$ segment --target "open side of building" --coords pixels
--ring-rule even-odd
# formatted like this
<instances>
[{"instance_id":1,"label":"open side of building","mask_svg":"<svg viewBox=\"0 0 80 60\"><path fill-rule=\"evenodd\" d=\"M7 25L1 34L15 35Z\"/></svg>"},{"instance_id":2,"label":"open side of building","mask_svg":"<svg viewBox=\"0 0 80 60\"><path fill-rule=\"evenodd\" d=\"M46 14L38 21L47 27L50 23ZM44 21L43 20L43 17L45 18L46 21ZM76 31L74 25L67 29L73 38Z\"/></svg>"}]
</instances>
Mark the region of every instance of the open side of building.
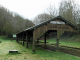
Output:
<instances>
[{"instance_id":1,"label":"open side of building","mask_svg":"<svg viewBox=\"0 0 80 60\"><path fill-rule=\"evenodd\" d=\"M38 39L42 36L44 36L44 42L46 47L46 36L47 36L49 32L54 31L58 32L57 33L57 39L56 37L57 41L57 45L56 43L57 47L57 51L59 47L59 39L62 34L66 31L69 31L76 32L80 29L78 27L68 21L62 17L60 16L58 16L50 20L44 22L40 24L27 29L21 32L16 34L17 38L16 40L17 42L21 40L23 43L23 47L24 45L25 40L27 43L26 42L26 46L28 49L28 44L31 43L33 47L32 49L34 49L31 51L35 51L35 47L36 41L35 43L36 39L38 44Z\"/></svg>"}]
</instances>

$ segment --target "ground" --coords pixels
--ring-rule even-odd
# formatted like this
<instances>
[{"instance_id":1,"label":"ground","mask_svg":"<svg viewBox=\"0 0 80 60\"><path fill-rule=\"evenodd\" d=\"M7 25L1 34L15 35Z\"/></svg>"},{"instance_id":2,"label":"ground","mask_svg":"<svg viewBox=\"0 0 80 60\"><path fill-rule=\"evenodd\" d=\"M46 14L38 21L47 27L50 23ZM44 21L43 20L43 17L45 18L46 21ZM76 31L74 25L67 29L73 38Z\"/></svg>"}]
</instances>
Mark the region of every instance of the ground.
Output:
<instances>
[{"instance_id":1,"label":"ground","mask_svg":"<svg viewBox=\"0 0 80 60\"><path fill-rule=\"evenodd\" d=\"M40 48L36 47L36 52L34 55L32 51L32 47L30 44L28 49L27 47L26 49L26 46L22 46L22 44L17 43L16 40L12 40L11 42L11 39L6 38L2 36L0 36L0 41L3 43L0 43L0 60L80 60L80 57L75 56L68 54L62 52L50 51ZM9 54L9 50L18 50L19 54Z\"/></svg>"}]
</instances>

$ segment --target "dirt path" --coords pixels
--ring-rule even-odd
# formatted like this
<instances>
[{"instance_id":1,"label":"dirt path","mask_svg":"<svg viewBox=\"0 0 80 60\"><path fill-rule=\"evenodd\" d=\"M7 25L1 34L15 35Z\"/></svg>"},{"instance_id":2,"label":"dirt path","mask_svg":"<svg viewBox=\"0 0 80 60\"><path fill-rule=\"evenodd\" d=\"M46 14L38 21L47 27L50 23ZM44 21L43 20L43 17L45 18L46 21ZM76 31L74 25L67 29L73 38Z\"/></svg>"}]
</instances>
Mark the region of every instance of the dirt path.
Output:
<instances>
[{"instance_id":1,"label":"dirt path","mask_svg":"<svg viewBox=\"0 0 80 60\"><path fill-rule=\"evenodd\" d=\"M71 47L65 46L60 46L59 49L60 52L62 52L66 53L80 57L80 48ZM42 48L53 51L56 50L56 46L48 45L46 45L46 48L45 47L44 45L38 45L36 46L42 47Z\"/></svg>"}]
</instances>

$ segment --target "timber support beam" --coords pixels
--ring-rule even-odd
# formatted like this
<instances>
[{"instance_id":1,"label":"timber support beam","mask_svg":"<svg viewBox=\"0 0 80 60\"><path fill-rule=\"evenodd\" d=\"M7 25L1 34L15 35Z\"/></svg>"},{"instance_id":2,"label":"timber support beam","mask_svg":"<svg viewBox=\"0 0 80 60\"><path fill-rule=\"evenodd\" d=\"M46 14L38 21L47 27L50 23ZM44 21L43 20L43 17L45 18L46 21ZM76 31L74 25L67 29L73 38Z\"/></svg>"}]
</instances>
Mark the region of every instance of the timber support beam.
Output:
<instances>
[{"instance_id":1,"label":"timber support beam","mask_svg":"<svg viewBox=\"0 0 80 60\"><path fill-rule=\"evenodd\" d=\"M37 45L39 42L39 37L37 40Z\"/></svg>"},{"instance_id":2,"label":"timber support beam","mask_svg":"<svg viewBox=\"0 0 80 60\"><path fill-rule=\"evenodd\" d=\"M28 34L27 37L27 43L26 47L28 48Z\"/></svg>"},{"instance_id":3,"label":"timber support beam","mask_svg":"<svg viewBox=\"0 0 80 60\"><path fill-rule=\"evenodd\" d=\"M59 39L57 39L57 50L59 50Z\"/></svg>"},{"instance_id":4,"label":"timber support beam","mask_svg":"<svg viewBox=\"0 0 80 60\"><path fill-rule=\"evenodd\" d=\"M46 33L44 33L44 37L45 49L46 47Z\"/></svg>"},{"instance_id":5,"label":"timber support beam","mask_svg":"<svg viewBox=\"0 0 80 60\"><path fill-rule=\"evenodd\" d=\"M36 37L35 33L36 31L34 29L33 34L33 41L32 48L32 52L35 52L35 39L36 41L35 37Z\"/></svg>"},{"instance_id":6,"label":"timber support beam","mask_svg":"<svg viewBox=\"0 0 80 60\"><path fill-rule=\"evenodd\" d=\"M23 47L24 45L25 34L23 34Z\"/></svg>"}]
</instances>

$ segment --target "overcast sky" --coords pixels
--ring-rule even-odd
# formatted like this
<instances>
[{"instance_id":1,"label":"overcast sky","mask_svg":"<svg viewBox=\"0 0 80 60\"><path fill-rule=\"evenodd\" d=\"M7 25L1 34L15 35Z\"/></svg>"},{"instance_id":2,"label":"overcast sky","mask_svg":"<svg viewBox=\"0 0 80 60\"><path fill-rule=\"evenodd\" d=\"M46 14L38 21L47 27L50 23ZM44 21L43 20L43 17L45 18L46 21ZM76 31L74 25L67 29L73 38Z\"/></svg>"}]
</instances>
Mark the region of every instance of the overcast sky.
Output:
<instances>
[{"instance_id":1,"label":"overcast sky","mask_svg":"<svg viewBox=\"0 0 80 60\"><path fill-rule=\"evenodd\" d=\"M1 5L13 12L15 12L19 14L25 18L32 19L39 14L45 12L46 8L49 7L50 3L51 5L55 5L55 7L58 7L58 3L59 4L61 0L0 0L0 5Z\"/></svg>"}]
</instances>

